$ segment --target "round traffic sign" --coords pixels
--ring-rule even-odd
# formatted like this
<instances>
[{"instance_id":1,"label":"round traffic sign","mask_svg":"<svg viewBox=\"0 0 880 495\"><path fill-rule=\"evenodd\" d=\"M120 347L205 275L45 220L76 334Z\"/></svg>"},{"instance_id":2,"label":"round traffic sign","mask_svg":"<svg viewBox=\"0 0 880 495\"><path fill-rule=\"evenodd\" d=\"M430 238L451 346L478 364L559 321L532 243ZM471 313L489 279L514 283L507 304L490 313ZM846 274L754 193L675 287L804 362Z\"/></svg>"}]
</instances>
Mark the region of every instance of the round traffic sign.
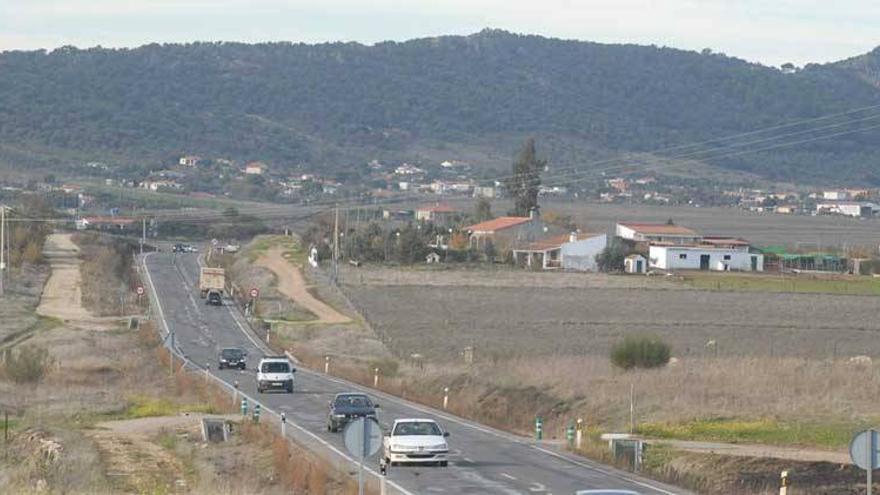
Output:
<instances>
[{"instance_id":1,"label":"round traffic sign","mask_svg":"<svg viewBox=\"0 0 880 495\"><path fill-rule=\"evenodd\" d=\"M345 426L344 433L344 441L347 451L357 460L361 460L374 454L378 451L382 443L383 433L379 424L375 418L367 418L361 417L351 421Z\"/></svg>"},{"instance_id":2,"label":"round traffic sign","mask_svg":"<svg viewBox=\"0 0 880 495\"><path fill-rule=\"evenodd\" d=\"M251 288L250 291L250 296L253 298L257 298L259 295L259 289L257 288Z\"/></svg>"},{"instance_id":3,"label":"round traffic sign","mask_svg":"<svg viewBox=\"0 0 880 495\"><path fill-rule=\"evenodd\" d=\"M870 469L875 471L880 465L880 432L873 430L866 430L855 435L850 444L850 454L853 463L864 470Z\"/></svg>"},{"instance_id":4,"label":"round traffic sign","mask_svg":"<svg viewBox=\"0 0 880 495\"><path fill-rule=\"evenodd\" d=\"M139 286L136 287L136 293L139 297L140 296L144 295L145 291L144 287L139 285Z\"/></svg>"}]
</instances>

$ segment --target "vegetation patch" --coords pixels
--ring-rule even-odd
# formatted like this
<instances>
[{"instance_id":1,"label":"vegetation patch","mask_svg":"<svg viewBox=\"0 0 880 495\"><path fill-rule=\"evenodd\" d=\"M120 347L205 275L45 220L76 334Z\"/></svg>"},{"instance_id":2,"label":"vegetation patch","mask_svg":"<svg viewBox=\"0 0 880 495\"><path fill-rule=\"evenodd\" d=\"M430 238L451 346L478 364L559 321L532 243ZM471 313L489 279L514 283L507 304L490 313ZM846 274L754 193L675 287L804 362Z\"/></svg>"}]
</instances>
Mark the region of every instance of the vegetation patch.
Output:
<instances>
[{"instance_id":1,"label":"vegetation patch","mask_svg":"<svg viewBox=\"0 0 880 495\"><path fill-rule=\"evenodd\" d=\"M712 441L731 443L752 443L776 445L798 445L834 449L846 448L855 432L870 426L870 422L841 422L837 421L819 422L788 422L771 419L754 419L711 418L679 423L646 423L638 426L637 433L651 438L666 439Z\"/></svg>"},{"instance_id":2,"label":"vegetation patch","mask_svg":"<svg viewBox=\"0 0 880 495\"><path fill-rule=\"evenodd\" d=\"M176 415L182 412L189 412L211 414L220 413L214 405L207 403L179 404L165 398L153 397L139 395L135 395L128 398L129 404L121 416L126 419Z\"/></svg>"},{"instance_id":3,"label":"vegetation patch","mask_svg":"<svg viewBox=\"0 0 880 495\"><path fill-rule=\"evenodd\" d=\"M841 276L822 278L810 276L744 275L727 273L721 274L688 274L684 279L684 283L695 288L703 289L729 291L784 292L818 294L853 295L880 295L880 278L866 277L847 277Z\"/></svg>"},{"instance_id":4,"label":"vegetation patch","mask_svg":"<svg viewBox=\"0 0 880 495\"><path fill-rule=\"evenodd\" d=\"M614 365L625 370L636 368L656 368L666 365L670 359L670 346L657 337L637 336L626 336L623 341L615 345L611 351L611 360Z\"/></svg>"}]
</instances>

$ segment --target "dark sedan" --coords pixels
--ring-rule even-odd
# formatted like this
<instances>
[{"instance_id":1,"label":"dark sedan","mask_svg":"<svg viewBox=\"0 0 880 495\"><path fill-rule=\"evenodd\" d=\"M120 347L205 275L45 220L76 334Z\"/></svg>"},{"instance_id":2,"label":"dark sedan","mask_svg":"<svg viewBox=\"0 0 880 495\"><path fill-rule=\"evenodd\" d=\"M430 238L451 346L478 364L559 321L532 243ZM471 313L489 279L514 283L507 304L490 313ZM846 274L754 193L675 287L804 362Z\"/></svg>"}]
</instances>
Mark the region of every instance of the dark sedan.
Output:
<instances>
[{"instance_id":1,"label":"dark sedan","mask_svg":"<svg viewBox=\"0 0 880 495\"><path fill-rule=\"evenodd\" d=\"M351 420L360 417L375 417L378 404L374 404L367 395L359 393L340 393L330 402L327 426L328 431L335 432L342 428Z\"/></svg>"},{"instance_id":2,"label":"dark sedan","mask_svg":"<svg viewBox=\"0 0 880 495\"><path fill-rule=\"evenodd\" d=\"M246 354L243 350L236 348L225 348L220 352L219 359L219 369L230 368L237 368L241 370L246 370Z\"/></svg>"}]
</instances>

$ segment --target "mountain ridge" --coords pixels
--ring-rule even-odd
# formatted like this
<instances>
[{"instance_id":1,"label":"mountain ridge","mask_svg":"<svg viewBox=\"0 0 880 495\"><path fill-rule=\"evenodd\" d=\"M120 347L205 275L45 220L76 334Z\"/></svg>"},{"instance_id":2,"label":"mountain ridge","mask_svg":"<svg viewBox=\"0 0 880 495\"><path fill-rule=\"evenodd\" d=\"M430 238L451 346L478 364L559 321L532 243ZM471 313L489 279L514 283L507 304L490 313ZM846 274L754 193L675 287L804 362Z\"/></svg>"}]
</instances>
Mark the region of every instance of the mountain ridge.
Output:
<instances>
[{"instance_id":1,"label":"mountain ridge","mask_svg":"<svg viewBox=\"0 0 880 495\"><path fill-rule=\"evenodd\" d=\"M831 64L810 64L793 74L719 54L631 44L614 45L487 30L467 36L444 36L364 45L356 42L311 44L282 42L250 44L232 42L150 45L134 48L62 48L50 51L0 53L0 161L21 165L32 159L59 168L73 159L112 157L121 162L149 164L186 152L245 160L261 159L289 168L336 169L378 158L403 160L472 155L474 161L502 167L524 136L545 137L554 165L577 165L619 152L642 152L700 141L880 103L876 72L879 50ZM877 131L780 151L709 161L715 166L755 173L773 179L880 183Z\"/></svg>"}]
</instances>

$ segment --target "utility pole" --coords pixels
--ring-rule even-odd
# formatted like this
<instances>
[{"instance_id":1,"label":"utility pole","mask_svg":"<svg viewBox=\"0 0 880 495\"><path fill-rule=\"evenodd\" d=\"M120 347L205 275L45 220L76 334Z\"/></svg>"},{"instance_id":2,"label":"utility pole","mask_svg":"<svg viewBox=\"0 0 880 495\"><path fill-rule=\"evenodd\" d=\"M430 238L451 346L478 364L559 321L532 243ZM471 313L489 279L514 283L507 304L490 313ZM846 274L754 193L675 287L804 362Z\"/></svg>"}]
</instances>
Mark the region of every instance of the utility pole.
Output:
<instances>
[{"instance_id":1,"label":"utility pole","mask_svg":"<svg viewBox=\"0 0 880 495\"><path fill-rule=\"evenodd\" d=\"M334 235L333 244L333 256L332 275L332 279L334 286L337 282L338 276L338 264L339 252L338 248L339 240L339 211L337 206L335 210Z\"/></svg>"},{"instance_id":2,"label":"utility pole","mask_svg":"<svg viewBox=\"0 0 880 495\"><path fill-rule=\"evenodd\" d=\"M140 245L140 255L143 255L146 236L146 217L142 218L142 235Z\"/></svg>"},{"instance_id":3,"label":"utility pole","mask_svg":"<svg viewBox=\"0 0 880 495\"><path fill-rule=\"evenodd\" d=\"M6 205L0 205L0 297L5 297L5 291L4 282L7 262L5 255L6 249L3 247L7 244L5 242L6 234L5 230L6 222L5 214L6 210Z\"/></svg>"}]
</instances>

